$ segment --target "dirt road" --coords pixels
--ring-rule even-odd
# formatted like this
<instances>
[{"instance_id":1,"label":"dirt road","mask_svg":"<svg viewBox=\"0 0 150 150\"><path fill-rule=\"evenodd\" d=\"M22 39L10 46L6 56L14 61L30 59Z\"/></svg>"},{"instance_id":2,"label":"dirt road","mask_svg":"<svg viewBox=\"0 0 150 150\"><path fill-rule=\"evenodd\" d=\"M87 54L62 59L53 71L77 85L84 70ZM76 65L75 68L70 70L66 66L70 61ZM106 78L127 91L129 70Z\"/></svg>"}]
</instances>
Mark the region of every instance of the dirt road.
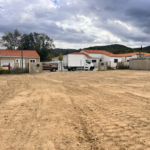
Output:
<instances>
[{"instance_id":1,"label":"dirt road","mask_svg":"<svg viewBox=\"0 0 150 150\"><path fill-rule=\"evenodd\" d=\"M150 72L145 71L132 71L119 71L75 72L53 73L47 73L27 75L15 75L11 76L7 75L0 76L0 150L58 150L150 150Z\"/></svg>"}]
</instances>

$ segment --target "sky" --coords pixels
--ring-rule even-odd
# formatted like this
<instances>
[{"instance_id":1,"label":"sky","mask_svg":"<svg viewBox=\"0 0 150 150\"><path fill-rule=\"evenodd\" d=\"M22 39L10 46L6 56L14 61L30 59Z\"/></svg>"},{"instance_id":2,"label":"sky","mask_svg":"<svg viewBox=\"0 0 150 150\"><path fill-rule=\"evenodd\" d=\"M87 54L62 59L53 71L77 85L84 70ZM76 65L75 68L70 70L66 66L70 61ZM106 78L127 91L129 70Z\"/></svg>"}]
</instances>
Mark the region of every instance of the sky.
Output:
<instances>
[{"instance_id":1,"label":"sky","mask_svg":"<svg viewBox=\"0 0 150 150\"><path fill-rule=\"evenodd\" d=\"M119 44L125 45L132 48L136 47L145 46L150 46L150 0L0 0L0 37L2 37L7 30L12 32L17 28L21 34L35 32L44 33L54 40L55 48L71 48L75 49L84 48L91 46Z\"/></svg>"}]
</instances>

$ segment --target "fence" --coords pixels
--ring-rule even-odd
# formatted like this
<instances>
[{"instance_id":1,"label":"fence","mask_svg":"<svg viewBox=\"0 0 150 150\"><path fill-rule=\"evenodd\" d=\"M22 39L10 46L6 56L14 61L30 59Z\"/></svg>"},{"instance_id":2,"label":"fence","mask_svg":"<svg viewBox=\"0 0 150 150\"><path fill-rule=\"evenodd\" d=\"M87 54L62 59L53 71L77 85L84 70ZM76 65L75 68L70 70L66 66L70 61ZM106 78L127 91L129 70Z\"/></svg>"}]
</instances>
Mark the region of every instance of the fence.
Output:
<instances>
[{"instance_id":1,"label":"fence","mask_svg":"<svg viewBox=\"0 0 150 150\"><path fill-rule=\"evenodd\" d=\"M139 70L150 70L150 58L137 58L135 59L130 59L129 66L130 69Z\"/></svg>"}]
</instances>

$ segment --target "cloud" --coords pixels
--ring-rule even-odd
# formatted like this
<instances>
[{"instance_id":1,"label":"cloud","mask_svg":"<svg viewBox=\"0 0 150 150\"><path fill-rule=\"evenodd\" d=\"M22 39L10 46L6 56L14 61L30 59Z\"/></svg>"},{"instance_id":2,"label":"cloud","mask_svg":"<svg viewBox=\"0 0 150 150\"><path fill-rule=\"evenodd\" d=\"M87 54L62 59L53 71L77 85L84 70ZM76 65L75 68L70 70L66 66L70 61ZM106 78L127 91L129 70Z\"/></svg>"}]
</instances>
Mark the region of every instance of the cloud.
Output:
<instances>
[{"instance_id":1,"label":"cloud","mask_svg":"<svg viewBox=\"0 0 150 150\"><path fill-rule=\"evenodd\" d=\"M71 48L82 48L90 46L100 45L111 44L117 43L135 47L142 45L149 45L150 35L150 10L149 12L150 0L93 0L95 1L87 0L31 0L0 0L0 35L2 36L4 32L8 31L12 31L17 28L22 34L25 33L35 32L44 33L48 34L50 37L54 39L56 47Z\"/></svg>"}]
</instances>

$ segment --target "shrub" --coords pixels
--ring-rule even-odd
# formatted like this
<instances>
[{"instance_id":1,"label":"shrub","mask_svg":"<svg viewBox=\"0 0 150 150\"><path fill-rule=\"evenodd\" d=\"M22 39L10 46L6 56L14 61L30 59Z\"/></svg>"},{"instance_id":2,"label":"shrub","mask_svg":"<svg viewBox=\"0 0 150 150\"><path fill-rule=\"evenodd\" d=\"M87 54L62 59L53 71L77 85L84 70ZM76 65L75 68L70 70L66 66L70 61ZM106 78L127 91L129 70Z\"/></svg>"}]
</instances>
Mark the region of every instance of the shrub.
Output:
<instances>
[{"instance_id":1,"label":"shrub","mask_svg":"<svg viewBox=\"0 0 150 150\"><path fill-rule=\"evenodd\" d=\"M115 70L115 69L109 66L106 68L109 70Z\"/></svg>"},{"instance_id":2,"label":"shrub","mask_svg":"<svg viewBox=\"0 0 150 150\"><path fill-rule=\"evenodd\" d=\"M20 68L15 68L9 71L10 70L0 70L0 74L18 74L29 73L29 69L27 68L23 69L23 70Z\"/></svg>"},{"instance_id":3,"label":"shrub","mask_svg":"<svg viewBox=\"0 0 150 150\"><path fill-rule=\"evenodd\" d=\"M9 70L0 70L0 74L8 74L9 72Z\"/></svg>"},{"instance_id":4,"label":"shrub","mask_svg":"<svg viewBox=\"0 0 150 150\"><path fill-rule=\"evenodd\" d=\"M129 69L129 66L119 65L117 69Z\"/></svg>"}]
</instances>

